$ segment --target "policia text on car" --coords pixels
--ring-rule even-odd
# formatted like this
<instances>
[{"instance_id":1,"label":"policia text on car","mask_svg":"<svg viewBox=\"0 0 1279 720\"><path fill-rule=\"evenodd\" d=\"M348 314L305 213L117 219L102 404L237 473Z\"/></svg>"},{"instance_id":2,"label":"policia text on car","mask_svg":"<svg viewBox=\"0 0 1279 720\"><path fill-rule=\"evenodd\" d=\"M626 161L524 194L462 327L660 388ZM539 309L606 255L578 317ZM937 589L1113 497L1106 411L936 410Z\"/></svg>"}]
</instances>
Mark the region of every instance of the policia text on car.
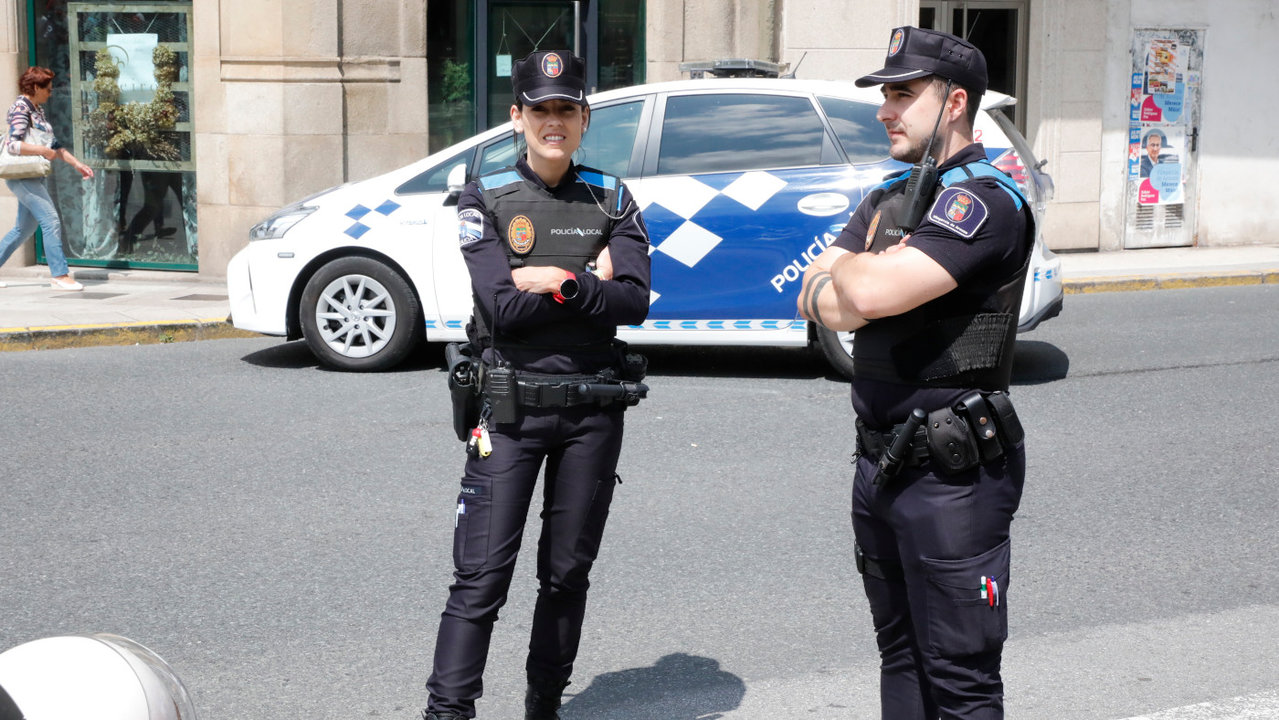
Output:
<instances>
[{"instance_id":1,"label":"policia text on car","mask_svg":"<svg viewBox=\"0 0 1279 720\"><path fill-rule=\"evenodd\" d=\"M616 340L616 326L640 324L648 314L650 279L648 235L636 202L619 178L576 164L571 158L589 124L583 60L568 52L536 52L514 64L512 122L529 149L514 166L482 177L467 186L458 200L459 239L471 278L475 307L468 329L469 347L449 350L449 374L455 401L455 428L469 446L454 518L454 579L438 630L425 720L473 718L497 611L505 603L539 470L545 462L542 523L537 555L538 592L527 662L526 719L557 719L562 690L570 680L581 634L591 567L598 552L615 486L625 410L645 396L645 361Z\"/></svg>"},{"instance_id":2,"label":"policia text on car","mask_svg":"<svg viewBox=\"0 0 1279 720\"><path fill-rule=\"evenodd\" d=\"M861 86L882 85L884 100L876 117L886 126L893 158L917 165L909 174L895 175L868 194L838 238L808 269L797 305L804 316L833 330L854 331L852 400L857 417L857 447L852 510L857 563L869 601L881 656L881 708L884 719L1003 718L1001 655L1007 632L1010 524L1021 498L1025 469L1022 429L1008 396L1017 313L1034 236L1034 217L1015 183L988 163L985 149L973 140L973 121L987 83L985 58L972 44L946 33L904 26L893 30L884 68L856 81Z\"/></svg>"}]
</instances>

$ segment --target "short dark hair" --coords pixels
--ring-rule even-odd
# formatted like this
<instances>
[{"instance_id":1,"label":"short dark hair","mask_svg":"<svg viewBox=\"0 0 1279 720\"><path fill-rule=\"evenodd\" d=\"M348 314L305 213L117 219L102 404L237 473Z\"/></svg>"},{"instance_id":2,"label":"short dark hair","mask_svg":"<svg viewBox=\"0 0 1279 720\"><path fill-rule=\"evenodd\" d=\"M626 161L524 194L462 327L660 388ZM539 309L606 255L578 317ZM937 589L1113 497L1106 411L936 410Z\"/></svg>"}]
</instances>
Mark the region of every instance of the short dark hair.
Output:
<instances>
[{"instance_id":1,"label":"short dark hair","mask_svg":"<svg viewBox=\"0 0 1279 720\"><path fill-rule=\"evenodd\" d=\"M21 76L19 80L19 90L21 94L30 95L34 93L37 87L45 87L49 86L55 76L54 72L48 68L36 66L31 66Z\"/></svg>"},{"instance_id":2,"label":"short dark hair","mask_svg":"<svg viewBox=\"0 0 1279 720\"><path fill-rule=\"evenodd\" d=\"M947 82L951 82L951 90L964 88L967 98L966 117L970 130L975 129L976 120L980 109L981 94L975 94L971 88L956 82L952 81L937 75L930 76L932 88L944 104L947 100L945 87Z\"/></svg>"}]
</instances>

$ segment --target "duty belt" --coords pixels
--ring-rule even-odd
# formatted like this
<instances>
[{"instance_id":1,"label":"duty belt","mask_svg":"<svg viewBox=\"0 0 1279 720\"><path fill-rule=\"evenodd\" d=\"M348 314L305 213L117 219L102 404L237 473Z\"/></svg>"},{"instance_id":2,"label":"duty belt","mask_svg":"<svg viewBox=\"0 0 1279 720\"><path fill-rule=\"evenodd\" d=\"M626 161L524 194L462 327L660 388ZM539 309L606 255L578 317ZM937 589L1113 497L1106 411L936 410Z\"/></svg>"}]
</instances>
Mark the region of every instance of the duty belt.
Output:
<instances>
[{"instance_id":1,"label":"duty belt","mask_svg":"<svg viewBox=\"0 0 1279 720\"><path fill-rule=\"evenodd\" d=\"M598 403L600 399L594 394L581 392L581 387L610 381L598 375L543 375L520 372L516 378L516 399L520 406L543 408L568 407L590 403Z\"/></svg>"},{"instance_id":2,"label":"duty belt","mask_svg":"<svg viewBox=\"0 0 1279 720\"><path fill-rule=\"evenodd\" d=\"M1022 442L1025 433L1006 394L1001 392L985 393L973 392L953 406L938 409L926 414L917 410L918 421L899 424L885 433L868 427L860 418L856 421L858 453L879 461L880 469L875 478L876 485L893 478L901 467L915 467L931 460L939 469L949 474L961 472L998 458ZM911 437L895 458L887 455L896 445L900 435L909 429ZM892 462L884 462L886 457Z\"/></svg>"}]
</instances>

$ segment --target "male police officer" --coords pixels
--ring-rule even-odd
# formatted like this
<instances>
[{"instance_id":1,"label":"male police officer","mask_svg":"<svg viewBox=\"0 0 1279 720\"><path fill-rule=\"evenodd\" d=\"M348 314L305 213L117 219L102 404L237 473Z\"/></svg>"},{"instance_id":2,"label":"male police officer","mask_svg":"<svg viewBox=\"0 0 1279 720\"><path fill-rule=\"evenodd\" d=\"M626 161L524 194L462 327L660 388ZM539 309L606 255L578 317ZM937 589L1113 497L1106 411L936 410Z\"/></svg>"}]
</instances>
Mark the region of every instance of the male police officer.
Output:
<instances>
[{"instance_id":1,"label":"male police officer","mask_svg":"<svg viewBox=\"0 0 1279 720\"><path fill-rule=\"evenodd\" d=\"M884 68L857 80L858 86L882 85L884 101L876 117L885 125L894 159L917 164L911 173L890 178L865 198L836 242L807 271L798 305L806 318L838 331L855 330L853 404L857 415L858 445L852 511L858 567L870 605L881 656L882 717L897 720L944 718L1003 718L1000 656L1007 629L1010 524L1022 492L1025 464L1021 428L1007 396L1019 302L1034 234L1033 219L1016 185L987 162L984 148L973 141L973 125L987 81L985 58L972 44L950 34L904 26L893 31Z\"/></svg>"}]
</instances>

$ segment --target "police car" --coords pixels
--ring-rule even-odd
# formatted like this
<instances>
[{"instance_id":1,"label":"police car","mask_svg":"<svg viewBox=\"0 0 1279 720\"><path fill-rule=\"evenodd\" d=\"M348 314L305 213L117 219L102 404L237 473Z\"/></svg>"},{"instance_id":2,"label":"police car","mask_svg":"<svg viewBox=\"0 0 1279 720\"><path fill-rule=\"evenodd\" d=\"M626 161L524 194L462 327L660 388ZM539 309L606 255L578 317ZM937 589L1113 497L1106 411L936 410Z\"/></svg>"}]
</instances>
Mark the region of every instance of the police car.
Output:
<instances>
[{"instance_id":1,"label":"police car","mask_svg":"<svg viewBox=\"0 0 1279 720\"><path fill-rule=\"evenodd\" d=\"M804 269L836 238L865 194L889 174L907 166L889 158L884 126L875 119L881 93L840 82L745 78L690 80L628 87L591 96L591 126L575 159L624 178L641 206L651 237L652 283L649 318L642 325L619 328L619 337L633 344L777 346L819 347L838 372L851 377L851 335L814 327L797 315L796 299ZM228 263L228 286L233 324L238 328L292 339L303 338L322 363L342 370L371 371L394 367L422 342L461 341L472 307L469 277L459 249L455 207L458 193L467 180L514 163L516 148L508 123L381 176L332 188L283 208L250 230L250 243ZM990 91L974 132L994 165L1015 178L1040 218L1052 191L1052 180L1038 169L1025 140L999 110L1014 99ZM1061 311L1060 262L1037 237L1020 310L1019 331L1026 331Z\"/></svg>"}]
</instances>

